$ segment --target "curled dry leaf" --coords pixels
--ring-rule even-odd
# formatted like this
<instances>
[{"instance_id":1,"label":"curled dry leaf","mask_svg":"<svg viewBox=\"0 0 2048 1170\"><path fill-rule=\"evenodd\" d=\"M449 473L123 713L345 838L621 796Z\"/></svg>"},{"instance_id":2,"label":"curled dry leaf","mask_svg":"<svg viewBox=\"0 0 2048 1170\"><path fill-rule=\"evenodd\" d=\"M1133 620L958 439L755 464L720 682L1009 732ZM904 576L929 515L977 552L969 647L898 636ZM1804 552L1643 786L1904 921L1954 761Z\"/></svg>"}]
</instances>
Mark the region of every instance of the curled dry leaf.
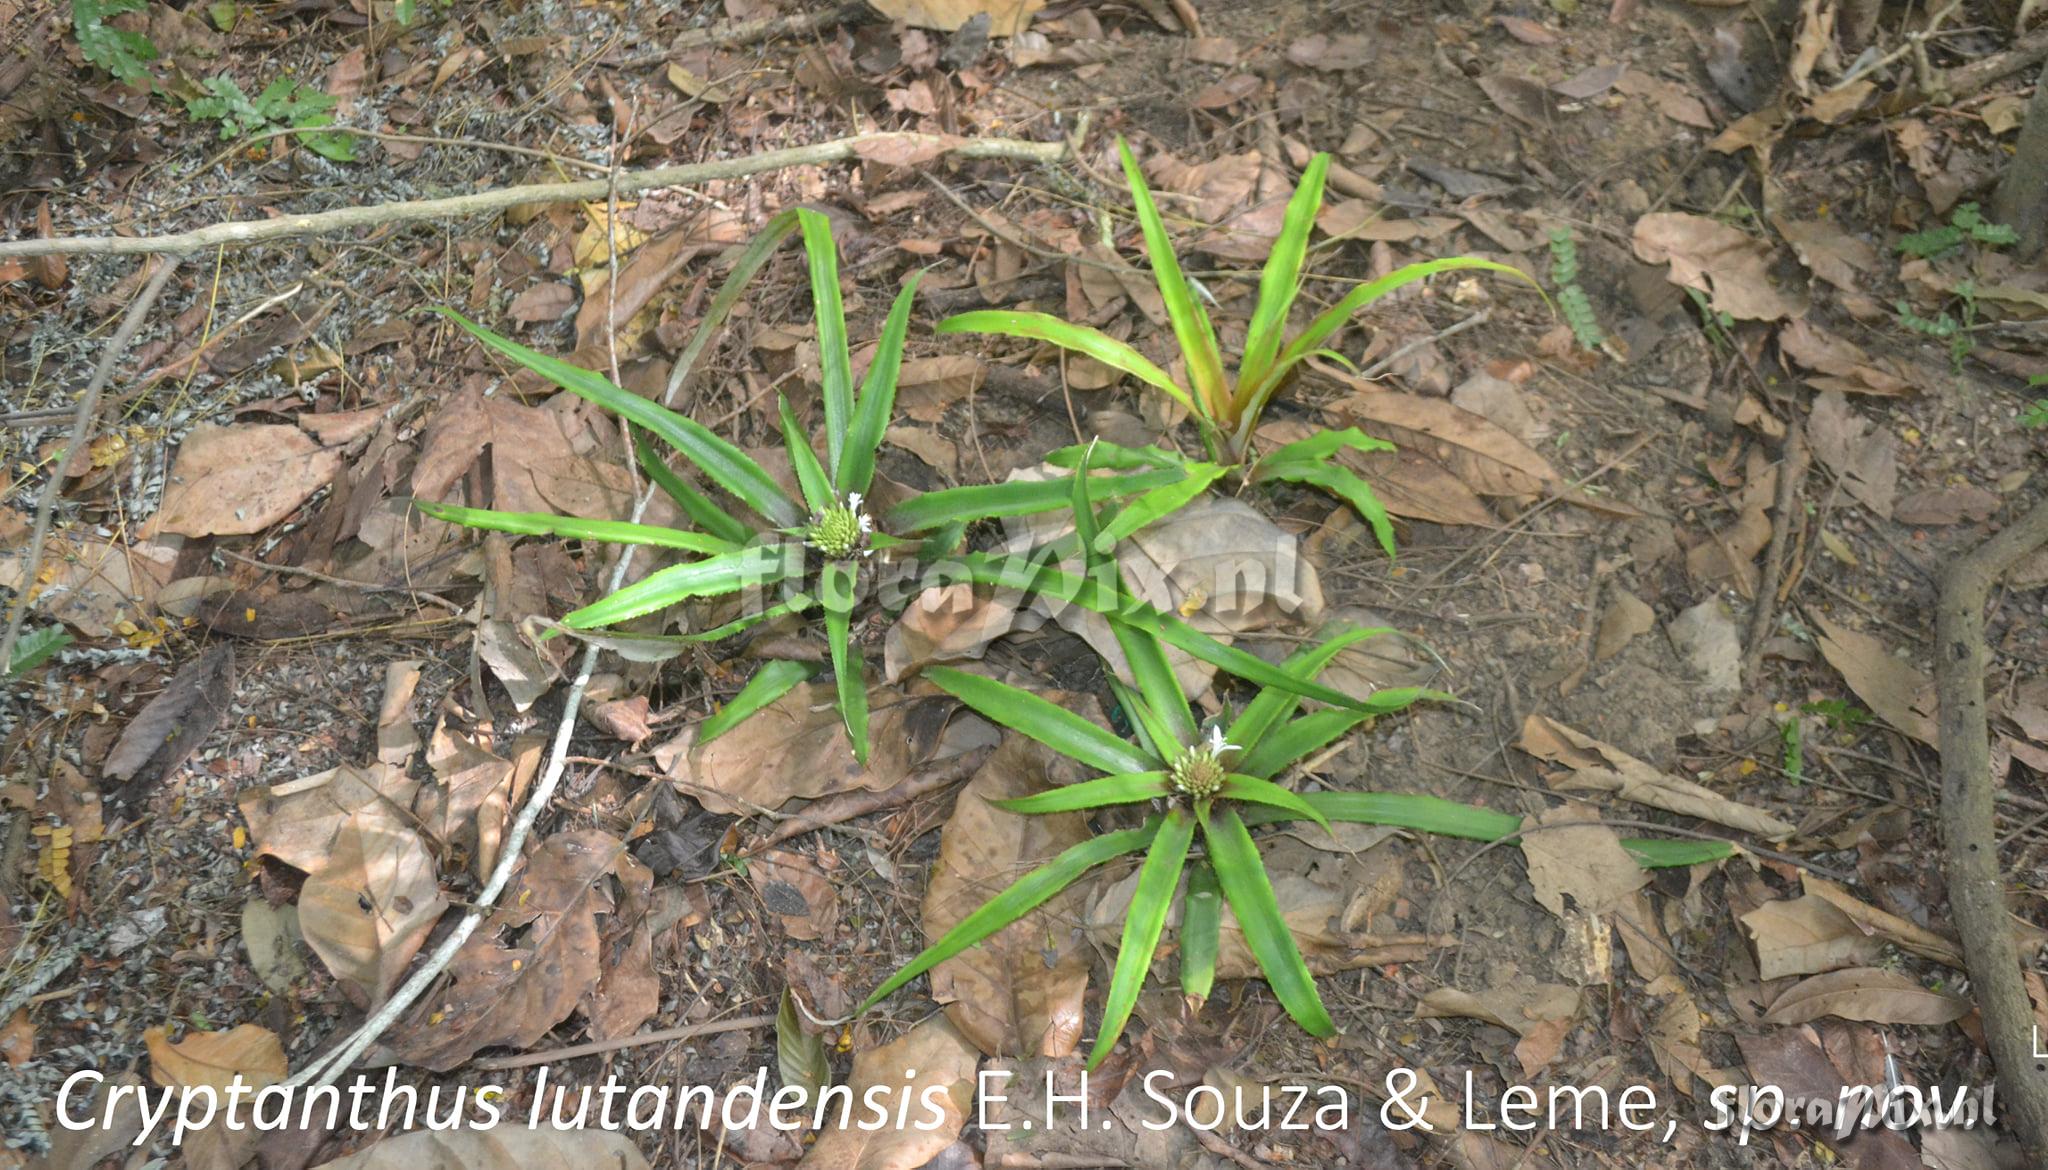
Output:
<instances>
[{"instance_id":1,"label":"curled dry leaf","mask_svg":"<svg viewBox=\"0 0 2048 1170\"><path fill-rule=\"evenodd\" d=\"M550 513L600 519L625 519L633 503L630 473L619 461L585 456L578 447L590 441L589 427L566 392L543 406L526 406L505 395L484 395L481 385L468 388L437 410L425 431L411 481L414 496L442 501L486 451L492 498L454 501L511 511Z\"/></svg>"},{"instance_id":2,"label":"curled dry leaf","mask_svg":"<svg viewBox=\"0 0 2048 1170\"><path fill-rule=\"evenodd\" d=\"M727 814L778 808L794 798L810 800L859 789L882 792L917 772L989 742L986 724L978 720L954 719L959 704L946 695L908 695L892 687L872 687L869 694L871 755L865 768L855 762L829 683L805 683L706 745L697 746L695 726L654 750L654 758L681 793L695 799L711 812Z\"/></svg>"},{"instance_id":3,"label":"curled dry leaf","mask_svg":"<svg viewBox=\"0 0 2048 1170\"><path fill-rule=\"evenodd\" d=\"M1847 914L1826 899L1809 894L1799 898L1767 902L1739 918L1755 945L1760 978L1767 981L1795 975L1810 975L1853 966L1864 966L1875 960L1882 948L1877 939L1866 934Z\"/></svg>"},{"instance_id":4,"label":"curled dry leaf","mask_svg":"<svg viewBox=\"0 0 2048 1170\"><path fill-rule=\"evenodd\" d=\"M1549 461L1495 423L1441 399L1394 392L1356 393L1331 405L1330 410L1345 421L1359 425L1370 434L1393 441L1399 448L1418 451L1439 461L1476 493L1489 496L1537 495L1560 480Z\"/></svg>"},{"instance_id":5,"label":"curled dry leaf","mask_svg":"<svg viewBox=\"0 0 2048 1170\"><path fill-rule=\"evenodd\" d=\"M165 779L188 758L218 726L230 706L235 686L235 657L232 644L221 641L181 668L158 694L128 724L103 763L103 773L114 779L146 784Z\"/></svg>"},{"instance_id":6,"label":"curled dry leaf","mask_svg":"<svg viewBox=\"0 0 2048 1170\"><path fill-rule=\"evenodd\" d=\"M444 1132L418 1131L390 1136L356 1153L323 1164L315 1170L583 1170L588 1167L604 1167L608 1170L650 1170L648 1161L626 1134L595 1129L557 1131L514 1124L487 1129L466 1129Z\"/></svg>"},{"instance_id":7,"label":"curled dry leaf","mask_svg":"<svg viewBox=\"0 0 2048 1170\"><path fill-rule=\"evenodd\" d=\"M252 1090L283 1082L290 1069L280 1039L270 1030L254 1024L243 1024L227 1031L190 1033L184 1040L172 1044L164 1027L147 1028L144 1038L151 1060L151 1075L158 1085L170 1088L209 1087L225 1095L238 1078Z\"/></svg>"},{"instance_id":8,"label":"curled dry leaf","mask_svg":"<svg viewBox=\"0 0 2048 1170\"><path fill-rule=\"evenodd\" d=\"M1840 885L1810 872L1801 874L1805 895L1825 899L1859 925L1907 951L1960 970L1965 968L1960 945L1952 939L1857 899ZM2038 934L2032 939L2022 938L2022 944L2030 949L2039 949L2040 941Z\"/></svg>"},{"instance_id":9,"label":"curled dry leaf","mask_svg":"<svg viewBox=\"0 0 2048 1170\"><path fill-rule=\"evenodd\" d=\"M189 536L254 534L289 516L342 468L341 452L325 448L294 425L199 425L193 428L178 449L158 512L143 529L145 537L166 533Z\"/></svg>"},{"instance_id":10,"label":"curled dry leaf","mask_svg":"<svg viewBox=\"0 0 2048 1170\"><path fill-rule=\"evenodd\" d=\"M423 667L423 659L393 661L386 665L384 694L377 718L377 752L380 763L404 768L421 746L419 735L412 722L411 705Z\"/></svg>"},{"instance_id":11,"label":"curled dry leaf","mask_svg":"<svg viewBox=\"0 0 2048 1170\"><path fill-rule=\"evenodd\" d=\"M379 808L397 823L407 822L418 785L401 770L381 763L362 768L346 765L281 785L252 788L238 797L238 806L249 826L255 856L271 855L286 865L309 873L322 868L343 825L359 812Z\"/></svg>"},{"instance_id":12,"label":"curled dry leaf","mask_svg":"<svg viewBox=\"0 0 2048 1170\"><path fill-rule=\"evenodd\" d=\"M1581 990L1566 985L1510 980L1477 994L1454 988L1439 988L1424 994L1417 1008L1417 1018L1473 1018L1507 1029L1520 1039L1515 1051L1526 1077L1554 1060L1581 1004Z\"/></svg>"},{"instance_id":13,"label":"curled dry leaf","mask_svg":"<svg viewBox=\"0 0 2048 1170\"><path fill-rule=\"evenodd\" d=\"M1885 360L1874 358L1852 343L1804 319L1787 321L1777 334L1780 350L1800 366L1817 371L1819 375L1806 378L1807 384L1817 390L1890 396L1908 395L1915 392L1915 387L1893 371Z\"/></svg>"},{"instance_id":14,"label":"curled dry leaf","mask_svg":"<svg viewBox=\"0 0 2048 1170\"><path fill-rule=\"evenodd\" d=\"M1661 212L1644 215L1636 223L1633 235L1634 252L1646 263L1670 265L1669 279L1674 283L1712 294L1712 308L1743 320L1774 320L1802 315L1806 309L1806 299L1776 288L1769 275L1771 249L1739 230L1709 218L1682 213Z\"/></svg>"},{"instance_id":15,"label":"curled dry leaf","mask_svg":"<svg viewBox=\"0 0 2048 1170\"><path fill-rule=\"evenodd\" d=\"M1818 612L1809 611L1808 615L1820 632L1817 643L1825 659L1840 673L1850 689L1882 719L1896 729L1932 747L1939 747L1938 706L1932 680L1909 663L1892 655L1876 637L1836 623Z\"/></svg>"},{"instance_id":16,"label":"curled dry leaf","mask_svg":"<svg viewBox=\"0 0 2048 1170\"><path fill-rule=\"evenodd\" d=\"M1553 788L1563 791L1603 791L1640 804L1709 821L1774 840L1792 835L1794 826L1759 809L1727 798L1697 783L1664 773L1619 749L1533 712L1526 718L1516 747L1532 756L1567 766L1571 772L1547 777Z\"/></svg>"},{"instance_id":17,"label":"curled dry leaf","mask_svg":"<svg viewBox=\"0 0 2048 1170\"><path fill-rule=\"evenodd\" d=\"M1042 625L1042 614L1020 610L1012 600L987 587L960 583L924 589L906 608L885 636L885 679L893 684L931 664L980 659L991 642L1020 627L1030 630Z\"/></svg>"},{"instance_id":18,"label":"curled dry leaf","mask_svg":"<svg viewBox=\"0 0 2048 1170\"><path fill-rule=\"evenodd\" d=\"M1600 915L1613 910L1649 881L1649 875L1623 848L1617 835L1600 821L1596 811L1585 805L1568 802L1526 821L1520 842L1537 902L1561 919L1573 908Z\"/></svg>"},{"instance_id":19,"label":"curled dry leaf","mask_svg":"<svg viewBox=\"0 0 2048 1170\"><path fill-rule=\"evenodd\" d=\"M991 36L1012 37L1026 30L1035 13L1044 7L1046 0L870 0L874 8L891 20L899 20L912 27L951 32L977 17L987 17L986 33Z\"/></svg>"},{"instance_id":20,"label":"curled dry leaf","mask_svg":"<svg viewBox=\"0 0 2048 1170\"><path fill-rule=\"evenodd\" d=\"M1880 427L1859 417L1839 390L1826 390L1816 398L1808 418L1808 437L1814 456L1834 473L1848 494L1871 509L1881 519L1891 519L1896 498L1898 470L1894 438Z\"/></svg>"},{"instance_id":21,"label":"curled dry leaf","mask_svg":"<svg viewBox=\"0 0 2048 1170\"><path fill-rule=\"evenodd\" d=\"M298 903L300 928L308 945L338 979L350 985L371 1003L381 1002L405 969L448 904L439 887L434 856L418 833L380 806L371 806L351 816L337 831L331 853L303 885Z\"/></svg>"},{"instance_id":22,"label":"curled dry leaf","mask_svg":"<svg viewBox=\"0 0 2048 1170\"><path fill-rule=\"evenodd\" d=\"M1629 641L1654 629L1656 625L1656 614L1650 606L1628 591L1617 587L1612 589L1608 604L1602 615L1596 632L1594 657L1596 661L1603 661L1621 652Z\"/></svg>"},{"instance_id":23,"label":"curled dry leaf","mask_svg":"<svg viewBox=\"0 0 2048 1170\"><path fill-rule=\"evenodd\" d=\"M1791 987L1774 1001L1764 1017L1766 1022L1783 1025L1804 1023L1826 1016L1884 1024L1938 1025L1954 1022L1972 1010L1967 999L1926 988L1907 975L1878 968L1863 967L1839 970L1816 976Z\"/></svg>"},{"instance_id":24,"label":"curled dry leaf","mask_svg":"<svg viewBox=\"0 0 2048 1170\"><path fill-rule=\"evenodd\" d=\"M442 846L457 846L469 853L480 881L495 867L503 831L512 811L539 769L542 740L532 734L513 741L509 761L488 750L486 736L468 734L449 726L445 718L436 727L427 751L427 763L437 782L422 791L416 801L419 826Z\"/></svg>"},{"instance_id":25,"label":"curled dry leaf","mask_svg":"<svg viewBox=\"0 0 2048 1170\"><path fill-rule=\"evenodd\" d=\"M1064 1057L1073 1051L1080 1038L1093 953L1069 923L1079 917L1085 895L1078 883L976 946L938 965L931 973L932 995L961 1034L987 1055ZM941 838L922 909L925 937L937 940L1012 880L1091 836L1084 814L1025 815L997 808L993 802L1024 797L1072 780L1070 766L1035 741L1010 733L961 791Z\"/></svg>"},{"instance_id":26,"label":"curled dry leaf","mask_svg":"<svg viewBox=\"0 0 2048 1170\"><path fill-rule=\"evenodd\" d=\"M518 883L450 962L446 983L402 1022L387 1041L391 1058L439 1071L456 1067L490 1045L531 1046L580 1006L591 1016L594 1033L602 1018L613 1036L637 1028L642 1021L604 1017L591 1010L606 967L620 964L619 952L634 956L633 928L645 914L653 876L627 853L624 843L600 830L584 829L552 836L530 855Z\"/></svg>"},{"instance_id":27,"label":"curled dry leaf","mask_svg":"<svg viewBox=\"0 0 2048 1170\"><path fill-rule=\"evenodd\" d=\"M856 1054L849 1085L855 1101L864 1100L871 1088L880 1088L888 1100L898 1100L897 1094L909 1094L915 1113L930 1104L939 1116L922 1115L921 1120L937 1122L929 1128L885 1126L873 1130L849 1126L825 1130L799 1165L807 1170L918 1170L953 1143L961 1131L975 1097L979 1052L945 1017L934 1016L919 1023L894 1042Z\"/></svg>"}]
</instances>

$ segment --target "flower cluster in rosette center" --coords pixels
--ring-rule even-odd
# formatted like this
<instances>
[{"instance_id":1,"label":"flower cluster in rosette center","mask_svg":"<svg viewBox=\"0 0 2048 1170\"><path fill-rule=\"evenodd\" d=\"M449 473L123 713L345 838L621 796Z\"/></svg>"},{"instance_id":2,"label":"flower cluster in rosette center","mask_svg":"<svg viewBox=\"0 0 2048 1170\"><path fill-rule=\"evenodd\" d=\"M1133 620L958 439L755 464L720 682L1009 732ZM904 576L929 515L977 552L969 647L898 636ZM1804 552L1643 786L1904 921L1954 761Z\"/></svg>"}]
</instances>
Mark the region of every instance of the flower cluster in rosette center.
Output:
<instances>
[{"instance_id":1,"label":"flower cluster in rosette center","mask_svg":"<svg viewBox=\"0 0 2048 1170\"><path fill-rule=\"evenodd\" d=\"M832 559L844 559L858 552L863 554L873 551L867 547L873 530L872 518L862 509L862 495L850 492L843 503L826 509L814 519L805 532L805 543Z\"/></svg>"},{"instance_id":2,"label":"flower cluster in rosette center","mask_svg":"<svg viewBox=\"0 0 2048 1170\"><path fill-rule=\"evenodd\" d=\"M1238 746L1225 742L1222 728L1212 725L1206 741L1185 747L1171 764L1169 778L1175 790L1193 800L1206 800L1214 797L1223 788L1228 772L1221 760L1224 753L1238 750Z\"/></svg>"}]
</instances>

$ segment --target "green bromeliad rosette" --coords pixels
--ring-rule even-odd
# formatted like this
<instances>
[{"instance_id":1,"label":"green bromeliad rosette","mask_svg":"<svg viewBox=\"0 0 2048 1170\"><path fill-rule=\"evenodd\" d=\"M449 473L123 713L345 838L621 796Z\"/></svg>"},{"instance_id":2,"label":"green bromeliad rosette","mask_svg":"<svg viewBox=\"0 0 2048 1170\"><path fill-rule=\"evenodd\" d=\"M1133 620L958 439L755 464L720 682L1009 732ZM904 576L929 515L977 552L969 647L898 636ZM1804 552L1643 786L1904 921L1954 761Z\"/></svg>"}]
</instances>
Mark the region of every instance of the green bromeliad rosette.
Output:
<instances>
[{"instance_id":1,"label":"green bromeliad rosette","mask_svg":"<svg viewBox=\"0 0 2048 1170\"><path fill-rule=\"evenodd\" d=\"M949 548L974 521L1065 508L1074 476L925 492L878 518L867 511L867 498L892 410L917 279L914 274L894 300L866 374L856 390L849 350L836 251L828 218L805 208L778 215L742 253L679 364L687 369L779 243L800 231L806 251L820 356L824 451L816 450L785 396L778 401L781 438L798 491L793 495L747 453L694 420L615 385L601 375L527 348L446 309L441 311L506 359L626 419L634 426L637 462L694 525L689 530L624 521L490 510L418 500L419 509L442 520L493 531L655 547L689 556L559 619L561 630L596 631L695 599L741 596L759 601L739 620L685 635L606 635L592 640L640 658L679 655L688 643L720 640L766 620L816 614L826 635L838 707L857 758L868 756L866 679L851 633L856 606L871 592L862 572L875 553L907 554L930 545ZM699 742L707 742L818 673L816 663L773 660L759 668L739 693L700 727ZM1156 508L1190 497L1214 478L1202 464L1140 467L1101 486L1105 493L1138 493ZM723 504L679 474L649 439L665 443L728 500Z\"/></svg>"},{"instance_id":2,"label":"green bromeliad rosette","mask_svg":"<svg viewBox=\"0 0 2048 1170\"><path fill-rule=\"evenodd\" d=\"M1265 265L1242 354L1234 372L1230 371L1198 289L1184 274L1155 201L1126 143L1119 137L1118 148L1153 273L1187 372L1185 386L1126 342L1044 313L989 310L962 313L940 323L938 333L992 333L1043 341L1091 357L1163 393L1185 409L1196 424L1212 464L1243 468L1252 482L1289 481L1314 486L1350 504L1369 523L1387 554L1394 555L1392 521L1369 484L1332 459L1342 447L1368 452L1394 450L1393 445L1354 428L1326 431L1254 456L1251 444L1266 408L1308 357L1323 356L1348 366L1348 361L1325 345L1357 313L1388 293L1441 272L1464 269L1491 271L1530 279L1516 268L1475 257L1449 257L1411 264L1358 286L1290 338L1286 334L1289 314L1301 290L1310 236L1321 204L1330 157L1317 153L1304 170Z\"/></svg>"}]
</instances>

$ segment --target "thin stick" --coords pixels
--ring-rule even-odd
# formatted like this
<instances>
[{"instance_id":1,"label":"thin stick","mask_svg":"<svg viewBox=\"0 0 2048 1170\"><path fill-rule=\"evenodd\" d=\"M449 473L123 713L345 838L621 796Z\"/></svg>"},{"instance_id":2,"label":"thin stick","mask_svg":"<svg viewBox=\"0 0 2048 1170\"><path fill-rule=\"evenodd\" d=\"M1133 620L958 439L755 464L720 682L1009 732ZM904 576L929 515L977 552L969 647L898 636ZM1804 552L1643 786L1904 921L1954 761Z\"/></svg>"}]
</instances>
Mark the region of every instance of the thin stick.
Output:
<instances>
[{"instance_id":1,"label":"thin stick","mask_svg":"<svg viewBox=\"0 0 2048 1170\"><path fill-rule=\"evenodd\" d=\"M867 7L859 2L826 6L812 13L734 22L686 32L676 38L667 48L627 57L615 63L616 68L631 68L668 61L683 50L711 46L730 46L748 44L828 27L862 12Z\"/></svg>"},{"instance_id":2,"label":"thin stick","mask_svg":"<svg viewBox=\"0 0 2048 1170\"><path fill-rule=\"evenodd\" d=\"M1410 341L1357 375L1359 379L1369 381L1388 371L1394 363L1420 349L1458 334L1490 320L1491 308L1485 308L1433 334Z\"/></svg>"},{"instance_id":3,"label":"thin stick","mask_svg":"<svg viewBox=\"0 0 2048 1170\"><path fill-rule=\"evenodd\" d=\"M538 1052L474 1061L468 1067L486 1071L495 1071L530 1067L636 1047L772 1026L776 1022L773 1015L755 1015L632 1035Z\"/></svg>"},{"instance_id":4,"label":"thin stick","mask_svg":"<svg viewBox=\"0 0 2048 1170\"><path fill-rule=\"evenodd\" d=\"M1995 787L1990 766L1984 676L1989 667L1983 612L1994 582L2019 559L2048 541L2048 502L2042 502L2019 521L1948 567L1942 576L1936 623L1936 669L1942 784L1940 815L1946 852L1950 909L1968 966L1974 999L1983 1019L1983 1032L2028 1165L2048 1162L2048 1066L2036 1053L2034 1016L2009 918L2003 869L1995 836Z\"/></svg>"},{"instance_id":5,"label":"thin stick","mask_svg":"<svg viewBox=\"0 0 2048 1170\"><path fill-rule=\"evenodd\" d=\"M381 141L426 145L440 145L491 150L544 161L567 168L598 174L606 173L604 165L532 148L478 139L405 134L372 130L354 126L340 127L330 125L317 127L286 127L274 129L248 137L226 148L207 161L199 170L208 171L240 150L274 138L290 135L312 133L357 135Z\"/></svg>"},{"instance_id":6,"label":"thin stick","mask_svg":"<svg viewBox=\"0 0 2048 1170\"><path fill-rule=\"evenodd\" d=\"M438 595L406 585L386 585L335 576L301 566L275 564L242 554L234 550L222 547L215 550L228 558L258 569L282 575L300 577L339 587L349 588L372 594L385 593L397 593L431 602L459 616L466 608Z\"/></svg>"},{"instance_id":7,"label":"thin stick","mask_svg":"<svg viewBox=\"0 0 2048 1170\"><path fill-rule=\"evenodd\" d=\"M1794 515L1810 462L1802 421L1795 417L1789 425L1783 444L1774 508L1773 528L1755 601L1743 667L1743 677L1754 685L1765 645L1775 622L1780 580L1790 556Z\"/></svg>"},{"instance_id":8,"label":"thin stick","mask_svg":"<svg viewBox=\"0 0 2048 1170\"><path fill-rule=\"evenodd\" d=\"M100 397L121 357L183 258L181 254L170 256L142 290L103 351L99 363L74 412L72 426L62 456L52 468L39 502L28 548L28 558L4 633L0 638L0 669L10 663L40 570L56 500L70 462L82 452Z\"/></svg>"},{"instance_id":9,"label":"thin stick","mask_svg":"<svg viewBox=\"0 0 2048 1170\"><path fill-rule=\"evenodd\" d=\"M871 812L908 803L973 775L993 750L985 747L972 750L924 769L888 789L879 791L856 790L823 800L784 820L764 837L746 846L738 855L744 858L781 844L799 835L840 824Z\"/></svg>"},{"instance_id":10,"label":"thin stick","mask_svg":"<svg viewBox=\"0 0 2048 1170\"><path fill-rule=\"evenodd\" d=\"M608 177L576 182L521 185L441 198L349 207L318 213L223 223L182 233L140 237L96 236L0 241L0 258L69 254L142 254L183 253L221 245L247 244L405 222L485 214L527 204L593 201L607 197L613 185ZM1003 159L1043 163L1059 162L1068 149L1066 141L1038 142L1002 138L974 139L906 132L878 132L711 162L621 172L617 178L617 192L625 194L747 176L798 166L851 160L876 149L926 151L973 159Z\"/></svg>"}]
</instances>

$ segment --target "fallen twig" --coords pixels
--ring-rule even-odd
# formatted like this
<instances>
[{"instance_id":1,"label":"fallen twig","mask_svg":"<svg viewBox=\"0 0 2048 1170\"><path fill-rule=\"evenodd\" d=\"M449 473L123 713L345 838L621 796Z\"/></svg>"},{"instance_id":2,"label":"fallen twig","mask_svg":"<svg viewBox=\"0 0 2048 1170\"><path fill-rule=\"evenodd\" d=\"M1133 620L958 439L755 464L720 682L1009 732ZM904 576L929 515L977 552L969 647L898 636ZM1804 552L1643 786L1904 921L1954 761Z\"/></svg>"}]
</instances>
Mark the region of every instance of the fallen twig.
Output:
<instances>
[{"instance_id":1,"label":"fallen twig","mask_svg":"<svg viewBox=\"0 0 2048 1170\"><path fill-rule=\"evenodd\" d=\"M1990 766L1984 678L1988 665L1983 612L1994 582L2019 559L2048 541L2048 501L1943 571L1936 620L1936 670L1942 781L1940 815L1946 852L1950 909L1963 950L2002 1096L2031 1165L2048 1164L2048 1064L2036 1055L2034 1016L2008 914L2004 876L1995 836L1995 787Z\"/></svg>"},{"instance_id":2,"label":"fallen twig","mask_svg":"<svg viewBox=\"0 0 2048 1170\"><path fill-rule=\"evenodd\" d=\"M1760 665L1764 646L1775 623L1779 586L1788 559L1794 531L1793 519L1810 462L1802 421L1795 417L1789 425L1782 445L1772 520L1772 533L1768 544L1747 638L1742 677L1753 683Z\"/></svg>"},{"instance_id":3,"label":"fallen twig","mask_svg":"<svg viewBox=\"0 0 2048 1170\"><path fill-rule=\"evenodd\" d=\"M181 261L183 255L173 255L164 261L133 303L104 351L89 383L75 407L72 426L62 454L49 472L49 478L40 498L28 547L27 560L0 644L0 669L10 662L40 569L55 503L69 463L83 451L99 399L123 353Z\"/></svg>"},{"instance_id":4,"label":"fallen twig","mask_svg":"<svg viewBox=\"0 0 2048 1170\"><path fill-rule=\"evenodd\" d=\"M632 68L665 62L685 50L710 46L732 46L748 44L828 27L858 15L865 15L867 7L864 3L825 5L815 12L724 23L682 33L665 48L624 58L614 64L620 68Z\"/></svg>"},{"instance_id":5,"label":"fallen twig","mask_svg":"<svg viewBox=\"0 0 2048 1170\"><path fill-rule=\"evenodd\" d=\"M526 204L594 201L607 198L613 188L610 176L578 182L519 185L442 198L348 207L320 213L224 223L177 234L138 237L96 236L0 241L0 258L71 254L136 254L185 253L209 247L246 244L397 223L491 213ZM976 139L906 132L879 132L716 161L618 173L616 187L619 195L747 176L797 166L851 160L884 148L919 148L967 158L994 158L1046 163L1059 161L1069 148L1065 141L1041 142L999 138Z\"/></svg>"}]
</instances>

